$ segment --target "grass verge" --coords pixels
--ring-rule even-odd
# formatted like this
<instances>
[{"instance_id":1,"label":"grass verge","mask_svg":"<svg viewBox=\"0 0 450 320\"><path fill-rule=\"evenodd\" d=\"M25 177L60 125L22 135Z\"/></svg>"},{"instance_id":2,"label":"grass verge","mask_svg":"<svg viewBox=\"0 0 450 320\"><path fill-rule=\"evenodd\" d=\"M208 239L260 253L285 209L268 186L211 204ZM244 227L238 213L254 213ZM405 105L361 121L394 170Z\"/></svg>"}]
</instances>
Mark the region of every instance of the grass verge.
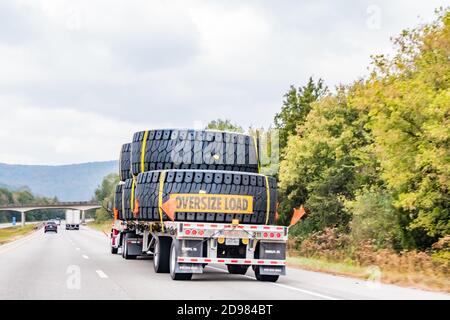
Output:
<instances>
[{"instance_id":1,"label":"grass verge","mask_svg":"<svg viewBox=\"0 0 450 320\"><path fill-rule=\"evenodd\" d=\"M94 229L107 234L108 236L111 231L111 227L113 223L113 220L108 220L100 222L98 222L94 220L95 221L88 222L87 225L88 226Z\"/></svg>"},{"instance_id":2,"label":"grass verge","mask_svg":"<svg viewBox=\"0 0 450 320\"><path fill-rule=\"evenodd\" d=\"M365 280L378 281L384 283L427 290L437 291L450 293L450 279L438 274L434 275L430 274L407 272L401 272L381 269L375 266L360 266L350 261L336 262L332 262L319 259L294 256L289 256L287 260L289 266L296 267L307 270L327 273L335 275L340 275L349 276Z\"/></svg>"},{"instance_id":3,"label":"grass verge","mask_svg":"<svg viewBox=\"0 0 450 320\"><path fill-rule=\"evenodd\" d=\"M34 224L29 224L31 225L26 225L23 227L19 226L4 228L0 229L0 245L10 242L27 235L33 232L38 226Z\"/></svg>"}]
</instances>

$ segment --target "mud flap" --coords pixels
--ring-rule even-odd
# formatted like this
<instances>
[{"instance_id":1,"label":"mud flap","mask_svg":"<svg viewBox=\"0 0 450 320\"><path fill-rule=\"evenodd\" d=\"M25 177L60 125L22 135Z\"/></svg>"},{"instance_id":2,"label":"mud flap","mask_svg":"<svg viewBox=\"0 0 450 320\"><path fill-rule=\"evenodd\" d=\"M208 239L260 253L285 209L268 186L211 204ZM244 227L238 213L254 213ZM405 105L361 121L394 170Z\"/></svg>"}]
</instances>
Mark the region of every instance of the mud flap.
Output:
<instances>
[{"instance_id":1,"label":"mud flap","mask_svg":"<svg viewBox=\"0 0 450 320\"><path fill-rule=\"evenodd\" d=\"M267 265L269 266L259 266L259 273L262 275L286 275L286 267L284 266L271 266Z\"/></svg>"},{"instance_id":2,"label":"mud flap","mask_svg":"<svg viewBox=\"0 0 450 320\"><path fill-rule=\"evenodd\" d=\"M194 273L199 274L203 273L203 268L201 264L183 263L177 263L176 265L175 272L178 273Z\"/></svg>"},{"instance_id":3,"label":"mud flap","mask_svg":"<svg viewBox=\"0 0 450 320\"><path fill-rule=\"evenodd\" d=\"M260 259L277 260L286 260L286 247L285 243L266 242L262 242L261 241L259 251L260 249L259 256ZM286 266L278 266L266 265L259 267L259 271L261 275L286 275Z\"/></svg>"},{"instance_id":4,"label":"mud flap","mask_svg":"<svg viewBox=\"0 0 450 320\"><path fill-rule=\"evenodd\" d=\"M178 240L177 245L177 257L200 258L203 256L203 240L189 240L183 239L185 240ZM196 273L198 274L203 273L203 269L202 264L188 263L176 263L175 273Z\"/></svg>"},{"instance_id":5,"label":"mud flap","mask_svg":"<svg viewBox=\"0 0 450 320\"><path fill-rule=\"evenodd\" d=\"M129 255L136 256L141 255L143 254L142 250L143 244L143 239L141 238L129 238L124 240L127 242L127 250Z\"/></svg>"}]
</instances>

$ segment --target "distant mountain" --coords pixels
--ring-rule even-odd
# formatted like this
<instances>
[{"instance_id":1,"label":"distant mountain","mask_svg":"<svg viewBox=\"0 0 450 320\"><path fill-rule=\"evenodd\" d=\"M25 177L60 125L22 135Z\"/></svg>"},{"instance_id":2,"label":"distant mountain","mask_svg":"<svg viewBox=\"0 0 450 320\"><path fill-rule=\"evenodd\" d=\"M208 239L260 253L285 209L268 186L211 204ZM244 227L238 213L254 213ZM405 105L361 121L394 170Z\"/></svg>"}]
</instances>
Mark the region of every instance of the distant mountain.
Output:
<instances>
[{"instance_id":1,"label":"distant mountain","mask_svg":"<svg viewBox=\"0 0 450 320\"><path fill-rule=\"evenodd\" d=\"M111 173L118 172L118 161L107 161L103 162L97 162L78 164L54 166L32 165L13 165L0 163L0 187L5 187L12 190L16 190L21 189L25 186L31 190L35 195L50 197L56 196L60 201L86 201L91 199L96 188L102 181L103 177Z\"/></svg>"}]
</instances>

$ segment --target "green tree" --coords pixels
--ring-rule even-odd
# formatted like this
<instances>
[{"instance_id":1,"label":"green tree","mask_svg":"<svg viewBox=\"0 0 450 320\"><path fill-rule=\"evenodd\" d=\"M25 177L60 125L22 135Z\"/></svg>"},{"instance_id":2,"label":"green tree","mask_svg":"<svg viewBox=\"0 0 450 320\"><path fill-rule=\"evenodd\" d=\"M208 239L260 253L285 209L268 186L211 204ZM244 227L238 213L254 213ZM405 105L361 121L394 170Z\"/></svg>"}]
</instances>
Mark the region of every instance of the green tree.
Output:
<instances>
[{"instance_id":1,"label":"green tree","mask_svg":"<svg viewBox=\"0 0 450 320\"><path fill-rule=\"evenodd\" d=\"M382 170L381 174L389 189L395 196L395 205L404 215L403 221L406 233L415 238L413 246L428 246L440 237L450 234L450 154L449 150L450 132L449 118L450 114L450 64L448 58L450 54L450 10L440 10L436 22L411 30L405 30L395 41L397 53L391 60L378 55L374 62L375 67L371 77L367 84L366 97L372 107L370 111L370 127L374 134L375 150L380 161Z\"/></svg>"},{"instance_id":2,"label":"green tree","mask_svg":"<svg viewBox=\"0 0 450 320\"><path fill-rule=\"evenodd\" d=\"M289 219L293 208L304 204L307 214L303 223L294 228L295 232L305 236L314 231L322 230L327 227L337 227L343 231L348 231L348 224L351 219L351 213L344 207L344 199L353 199L355 190L361 185L372 179L374 165L371 159L362 152L367 147L371 140L364 128L364 124L368 119L351 102L352 93L342 86L334 96L327 96L312 104L312 109L303 124L298 127L297 134L289 137L285 151L285 159L281 162L279 178L280 182L280 212L285 222Z\"/></svg>"},{"instance_id":3,"label":"green tree","mask_svg":"<svg viewBox=\"0 0 450 320\"><path fill-rule=\"evenodd\" d=\"M280 113L277 113L274 120L275 124L275 128L279 130L280 144L281 151L282 149L283 151L287 144L288 136L296 133L296 129L305 122L307 116L311 110L311 104L327 94L328 91L321 78L316 83L310 76L308 83L304 86L297 88L295 86L291 86L288 92L284 96L283 106L282 107Z\"/></svg>"},{"instance_id":4,"label":"green tree","mask_svg":"<svg viewBox=\"0 0 450 320\"><path fill-rule=\"evenodd\" d=\"M95 221L99 222L105 221L112 218L111 213L107 210L113 202L114 198L115 188L119 181L119 177L118 174L112 173L106 176L105 176L101 184L95 191L93 200L98 201L102 203L102 208L96 210L95 215Z\"/></svg>"},{"instance_id":5,"label":"green tree","mask_svg":"<svg viewBox=\"0 0 450 320\"><path fill-rule=\"evenodd\" d=\"M391 58L376 55L373 60L373 70L368 78L357 81L347 87L338 88L336 93L325 96L310 104L310 110L306 117L296 121L296 130L289 135L279 173L281 198L280 212L287 222L293 207L302 204L306 205L307 217L293 230L302 235L331 226L337 226L342 231L351 232L355 241L370 238L376 240L379 246L390 245L405 248L430 248L431 244L450 233L450 127L449 123L450 107L450 9L440 10L436 22L411 30L405 30L394 42L397 47L396 54Z\"/></svg>"},{"instance_id":6,"label":"green tree","mask_svg":"<svg viewBox=\"0 0 450 320\"><path fill-rule=\"evenodd\" d=\"M233 123L229 120L227 119L225 120L219 119L215 120L210 121L206 127L206 129L213 130L229 131L234 132L243 133L244 131L241 126L238 125Z\"/></svg>"}]
</instances>

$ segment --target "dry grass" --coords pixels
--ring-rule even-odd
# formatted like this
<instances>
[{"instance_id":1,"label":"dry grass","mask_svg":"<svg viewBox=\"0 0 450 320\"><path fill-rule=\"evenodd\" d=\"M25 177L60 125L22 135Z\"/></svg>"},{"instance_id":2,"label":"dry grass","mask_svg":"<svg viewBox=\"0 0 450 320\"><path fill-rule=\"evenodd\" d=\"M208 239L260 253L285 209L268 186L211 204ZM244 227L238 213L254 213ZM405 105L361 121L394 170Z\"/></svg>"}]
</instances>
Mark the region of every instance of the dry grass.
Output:
<instances>
[{"instance_id":1,"label":"dry grass","mask_svg":"<svg viewBox=\"0 0 450 320\"><path fill-rule=\"evenodd\" d=\"M0 229L0 245L5 243L10 242L27 235L31 233L37 229L40 228L40 225L30 224L32 225L26 225L23 227L20 226L5 228Z\"/></svg>"},{"instance_id":2,"label":"dry grass","mask_svg":"<svg viewBox=\"0 0 450 320\"><path fill-rule=\"evenodd\" d=\"M353 276L366 279L373 276L373 270L378 270L381 282L438 291L450 292L450 260L448 254L448 247L449 239L443 238L442 242L437 244L434 252L408 251L396 252L389 249L377 249L372 241L368 241L353 247L347 235L340 235L333 229L328 229L320 234L316 234L300 243L294 239L290 239L288 247L291 258L287 260L292 264L306 269Z\"/></svg>"},{"instance_id":3,"label":"dry grass","mask_svg":"<svg viewBox=\"0 0 450 320\"><path fill-rule=\"evenodd\" d=\"M106 220L108 221L98 222L94 221L86 223L88 224L86 225L94 229L102 232L108 235L110 234L112 225L113 224L113 220Z\"/></svg>"}]
</instances>

